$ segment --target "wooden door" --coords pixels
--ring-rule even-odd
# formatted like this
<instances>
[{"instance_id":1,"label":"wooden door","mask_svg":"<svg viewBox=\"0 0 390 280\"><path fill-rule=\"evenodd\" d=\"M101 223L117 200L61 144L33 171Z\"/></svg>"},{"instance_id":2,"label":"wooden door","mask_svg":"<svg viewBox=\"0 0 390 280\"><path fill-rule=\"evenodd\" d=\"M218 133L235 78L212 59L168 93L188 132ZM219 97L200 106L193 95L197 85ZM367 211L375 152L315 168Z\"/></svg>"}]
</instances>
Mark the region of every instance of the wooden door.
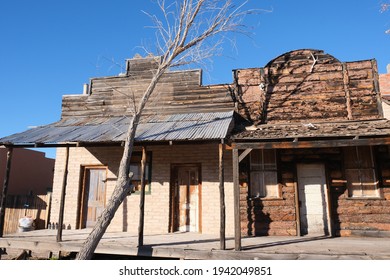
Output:
<instances>
[{"instance_id":1,"label":"wooden door","mask_svg":"<svg viewBox=\"0 0 390 280\"><path fill-rule=\"evenodd\" d=\"M307 234L314 235L329 235L329 219L328 202L326 182L325 172L325 168L323 164L299 164L297 167L298 178L299 200L300 220L301 234L303 235Z\"/></svg>"},{"instance_id":2,"label":"wooden door","mask_svg":"<svg viewBox=\"0 0 390 280\"><path fill-rule=\"evenodd\" d=\"M173 200L174 207L173 222L173 231L188 232L200 232L200 191L199 166L179 166L175 168L174 175L176 177L174 181Z\"/></svg>"},{"instance_id":3,"label":"wooden door","mask_svg":"<svg viewBox=\"0 0 390 280\"><path fill-rule=\"evenodd\" d=\"M82 227L93 227L101 214L105 206L106 188L106 178L107 172L106 168L86 168L85 171L84 180L83 203L82 208L81 221Z\"/></svg>"}]
</instances>

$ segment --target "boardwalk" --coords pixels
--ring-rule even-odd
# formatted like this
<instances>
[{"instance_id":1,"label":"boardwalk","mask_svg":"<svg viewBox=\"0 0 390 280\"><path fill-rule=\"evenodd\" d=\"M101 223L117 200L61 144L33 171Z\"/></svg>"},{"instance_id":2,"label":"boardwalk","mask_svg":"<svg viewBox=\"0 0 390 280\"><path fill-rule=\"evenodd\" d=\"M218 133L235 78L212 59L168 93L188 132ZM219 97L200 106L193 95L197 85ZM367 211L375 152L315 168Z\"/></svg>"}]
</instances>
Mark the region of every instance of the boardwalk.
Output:
<instances>
[{"instance_id":1,"label":"boardwalk","mask_svg":"<svg viewBox=\"0 0 390 280\"><path fill-rule=\"evenodd\" d=\"M131 256L180 259L250 259L281 260L308 259L329 260L336 259L348 259L352 260L373 259L383 259L390 260L390 239L384 238L360 238L348 237L344 238L312 237L251 237L242 239L243 250L239 252L234 251L234 238L227 238L227 250L223 251L219 250L219 240L217 236L192 233L179 233L159 235L145 235L144 240L145 246L138 248L137 244L138 236L127 233L117 233L109 232L104 235L95 253ZM34 253L47 254L52 251L55 255L59 252L78 252L83 241L87 236L90 230L63 230L63 242L56 243L56 230L39 230L8 235L0 239L0 248L5 248L7 252L29 250Z\"/></svg>"}]
</instances>

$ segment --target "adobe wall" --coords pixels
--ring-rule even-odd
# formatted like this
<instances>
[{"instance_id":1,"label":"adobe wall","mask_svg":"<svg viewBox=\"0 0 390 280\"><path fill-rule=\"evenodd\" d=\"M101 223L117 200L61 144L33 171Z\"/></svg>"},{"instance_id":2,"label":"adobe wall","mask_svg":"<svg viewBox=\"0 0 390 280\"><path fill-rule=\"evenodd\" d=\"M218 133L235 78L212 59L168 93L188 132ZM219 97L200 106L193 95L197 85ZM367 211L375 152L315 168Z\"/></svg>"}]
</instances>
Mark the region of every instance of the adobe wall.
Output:
<instances>
[{"instance_id":1,"label":"adobe wall","mask_svg":"<svg viewBox=\"0 0 390 280\"><path fill-rule=\"evenodd\" d=\"M55 160L50 158L45 158L45 153L28 149L14 148L11 163L11 168L8 191L8 195L27 195L31 193L37 195L45 195L49 189L51 189L53 183L54 165ZM7 148L0 148L0 193L2 190L2 185L4 181L6 160L7 156Z\"/></svg>"},{"instance_id":2,"label":"adobe wall","mask_svg":"<svg viewBox=\"0 0 390 280\"><path fill-rule=\"evenodd\" d=\"M381 198L367 198L363 199L349 198L343 166L343 152L341 148L278 150L279 164L279 181L282 191L282 199L263 199L257 198L252 200L248 199L248 180L241 180L241 212L242 234L250 236L273 235L280 235L284 236L297 234L297 214L295 200L295 186L297 182L296 163L324 163L326 168L327 183L330 190L331 217L333 233L337 236L366 235L377 236L390 236L390 158L389 147L385 146L374 147ZM245 173L245 162L240 169Z\"/></svg>"},{"instance_id":3,"label":"adobe wall","mask_svg":"<svg viewBox=\"0 0 390 280\"><path fill-rule=\"evenodd\" d=\"M145 234L160 233L168 233L169 223L169 199L171 164L188 163L201 163L202 177L202 233L219 234L219 192L218 169L218 145L206 145L170 146L158 146L148 147L147 151L152 151L152 175L151 194L147 194L145 200ZM108 165L109 169L107 181L107 202L112 192L116 181L116 175L122 152L121 147L106 147L104 148L70 148L68 183L65 207L64 223L74 229L77 223L77 212L80 186L82 178L81 165ZM139 218L139 195L134 194L127 197L118 210L108 230L113 231L125 231L137 234ZM231 162L231 152L225 151L226 160L225 167L226 223L227 235L233 234L233 194ZM58 216L64 164L64 149L60 147L57 151L51 220L57 222Z\"/></svg>"}]
</instances>

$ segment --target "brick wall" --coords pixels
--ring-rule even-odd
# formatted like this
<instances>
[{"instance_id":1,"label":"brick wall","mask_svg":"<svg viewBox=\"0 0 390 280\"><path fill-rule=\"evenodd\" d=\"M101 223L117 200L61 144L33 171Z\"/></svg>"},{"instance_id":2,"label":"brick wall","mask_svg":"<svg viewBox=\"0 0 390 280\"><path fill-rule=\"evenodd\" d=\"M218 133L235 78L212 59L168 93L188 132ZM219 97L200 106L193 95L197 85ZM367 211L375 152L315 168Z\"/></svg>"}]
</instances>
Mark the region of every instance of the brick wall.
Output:
<instances>
[{"instance_id":1,"label":"brick wall","mask_svg":"<svg viewBox=\"0 0 390 280\"><path fill-rule=\"evenodd\" d=\"M388 74L380 74L379 77L380 91L382 95L390 95L390 73L386 73Z\"/></svg>"},{"instance_id":2,"label":"brick wall","mask_svg":"<svg viewBox=\"0 0 390 280\"><path fill-rule=\"evenodd\" d=\"M147 148L152 154L152 176L151 193L146 195L145 202L145 234L152 233L167 233L169 226L169 197L171 164L190 163L201 163L202 177L202 233L219 234L219 197L218 164L218 145L204 144L206 145L170 146L155 146ZM69 170L65 210L64 223L74 229L77 225L79 193L82 180L82 166L108 165L107 196L107 202L115 186L117 172L122 150L120 147L106 147L104 148L70 148ZM110 231L125 231L136 233L138 229L139 213L139 195L134 194L127 197L118 210L109 228ZM226 231L228 235L233 234L233 194L231 160L231 153L226 150L225 178L226 214L227 218L226 225ZM58 221L59 204L64 167L64 149L60 148L57 151L57 158L55 170L53 197L53 205L51 213L51 221Z\"/></svg>"}]
</instances>

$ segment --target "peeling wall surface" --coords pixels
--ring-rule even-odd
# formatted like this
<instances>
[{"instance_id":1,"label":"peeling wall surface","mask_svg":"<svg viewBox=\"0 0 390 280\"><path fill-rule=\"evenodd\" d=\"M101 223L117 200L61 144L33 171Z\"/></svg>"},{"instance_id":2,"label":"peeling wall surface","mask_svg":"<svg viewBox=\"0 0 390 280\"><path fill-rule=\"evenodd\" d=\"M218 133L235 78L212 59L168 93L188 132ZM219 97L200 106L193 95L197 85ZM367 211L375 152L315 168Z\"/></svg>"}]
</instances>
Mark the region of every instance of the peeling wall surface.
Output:
<instances>
[{"instance_id":1,"label":"peeling wall surface","mask_svg":"<svg viewBox=\"0 0 390 280\"><path fill-rule=\"evenodd\" d=\"M238 95L240 114L255 123L278 123L332 121L370 119L377 119L381 117L381 106L378 88L377 68L375 60L348 62L344 63L329 55L317 50L298 50L281 55L268 63L264 68L235 70L235 74L238 90Z\"/></svg>"}]
</instances>

